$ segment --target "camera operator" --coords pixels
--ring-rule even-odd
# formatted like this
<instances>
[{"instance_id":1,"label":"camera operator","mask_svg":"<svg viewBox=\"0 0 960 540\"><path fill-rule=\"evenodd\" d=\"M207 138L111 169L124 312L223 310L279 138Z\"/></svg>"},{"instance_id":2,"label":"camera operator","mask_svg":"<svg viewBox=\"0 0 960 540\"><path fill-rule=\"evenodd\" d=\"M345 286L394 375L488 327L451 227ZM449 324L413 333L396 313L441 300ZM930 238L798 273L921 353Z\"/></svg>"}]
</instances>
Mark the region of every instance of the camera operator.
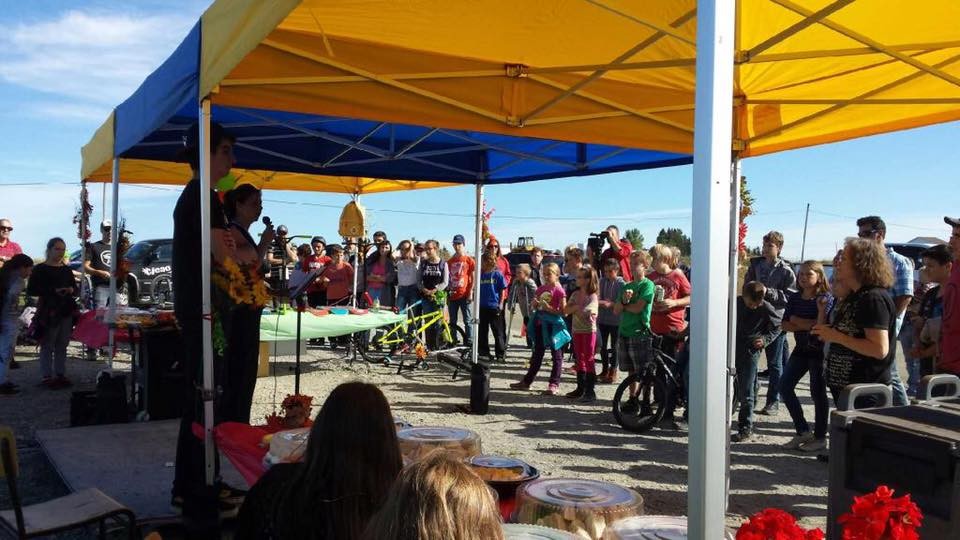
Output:
<instances>
[{"instance_id":1,"label":"camera operator","mask_svg":"<svg viewBox=\"0 0 960 540\"><path fill-rule=\"evenodd\" d=\"M272 290L279 291L287 287L288 275L288 265L293 262L297 261L297 254L288 236L288 231L286 225L280 225L276 230L276 236L267 255L267 261L270 265L270 275L269 284Z\"/></svg>"},{"instance_id":2,"label":"camera operator","mask_svg":"<svg viewBox=\"0 0 960 540\"><path fill-rule=\"evenodd\" d=\"M610 247L603 251L600 256L601 263L609 259L613 259L618 261L620 269L620 274L626 282L632 281L632 273L629 259L633 249L632 245L628 240L619 238L619 231L618 227L614 225L610 225L601 235L601 239L605 234Z\"/></svg>"}]
</instances>

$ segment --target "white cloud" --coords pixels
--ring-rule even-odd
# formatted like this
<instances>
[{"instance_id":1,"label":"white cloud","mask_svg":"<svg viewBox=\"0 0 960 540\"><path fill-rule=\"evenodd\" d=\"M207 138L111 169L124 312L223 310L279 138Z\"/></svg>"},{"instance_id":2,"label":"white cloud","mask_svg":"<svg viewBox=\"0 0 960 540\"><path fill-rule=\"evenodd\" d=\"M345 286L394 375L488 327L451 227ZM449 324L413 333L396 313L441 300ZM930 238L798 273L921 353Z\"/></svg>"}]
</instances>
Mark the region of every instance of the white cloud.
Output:
<instances>
[{"instance_id":1,"label":"white cloud","mask_svg":"<svg viewBox=\"0 0 960 540\"><path fill-rule=\"evenodd\" d=\"M98 111L107 111L131 94L147 75L173 51L195 22L193 15L175 14L135 15L131 14L95 13L73 10L59 14L56 19L0 26L0 78L8 83L67 99L61 104L40 103L32 107L32 111L39 115L87 119Z\"/></svg>"},{"instance_id":2,"label":"white cloud","mask_svg":"<svg viewBox=\"0 0 960 540\"><path fill-rule=\"evenodd\" d=\"M26 105L20 112L25 115L55 118L66 121L99 122L104 120L110 112L110 106L88 104L73 102L37 101Z\"/></svg>"}]
</instances>

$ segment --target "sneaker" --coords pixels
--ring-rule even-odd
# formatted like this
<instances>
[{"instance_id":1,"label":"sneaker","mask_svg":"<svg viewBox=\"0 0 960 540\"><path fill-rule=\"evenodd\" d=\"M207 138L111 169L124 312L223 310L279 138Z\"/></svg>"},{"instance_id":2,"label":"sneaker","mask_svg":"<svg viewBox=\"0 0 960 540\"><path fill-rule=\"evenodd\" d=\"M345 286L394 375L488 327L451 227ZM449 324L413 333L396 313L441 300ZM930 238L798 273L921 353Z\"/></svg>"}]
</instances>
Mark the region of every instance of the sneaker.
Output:
<instances>
[{"instance_id":1,"label":"sneaker","mask_svg":"<svg viewBox=\"0 0 960 540\"><path fill-rule=\"evenodd\" d=\"M754 439L755 436L751 427L743 426L737 429L737 433L731 437L731 442L739 443L742 442L748 442Z\"/></svg>"},{"instance_id":2,"label":"sneaker","mask_svg":"<svg viewBox=\"0 0 960 540\"><path fill-rule=\"evenodd\" d=\"M559 394L559 385L555 384L550 384L547 389L543 391L543 395L549 395L554 396Z\"/></svg>"},{"instance_id":3,"label":"sneaker","mask_svg":"<svg viewBox=\"0 0 960 540\"><path fill-rule=\"evenodd\" d=\"M806 452L818 452L827 448L826 439L819 439L813 438L808 442L804 443L799 446L799 450Z\"/></svg>"},{"instance_id":4,"label":"sneaker","mask_svg":"<svg viewBox=\"0 0 960 540\"><path fill-rule=\"evenodd\" d=\"M621 407L621 412L628 414L635 414L639 411L640 407L638 398L634 396L634 397L629 398L627 402Z\"/></svg>"},{"instance_id":5,"label":"sneaker","mask_svg":"<svg viewBox=\"0 0 960 540\"><path fill-rule=\"evenodd\" d=\"M769 403L761 409L754 412L757 414L769 416L776 416L779 411L779 402L772 402L774 403Z\"/></svg>"},{"instance_id":6,"label":"sneaker","mask_svg":"<svg viewBox=\"0 0 960 540\"><path fill-rule=\"evenodd\" d=\"M15 395L20 392L19 388L13 383L9 381L0 385L0 395Z\"/></svg>"},{"instance_id":7,"label":"sneaker","mask_svg":"<svg viewBox=\"0 0 960 540\"><path fill-rule=\"evenodd\" d=\"M813 433L808 431L802 434L793 437L790 441L783 445L783 448L790 450L797 450L801 448L805 444L810 442L814 440L814 436Z\"/></svg>"},{"instance_id":8,"label":"sneaker","mask_svg":"<svg viewBox=\"0 0 960 540\"><path fill-rule=\"evenodd\" d=\"M529 390L530 386L530 385L522 381L520 381L515 383L512 383L508 386L512 389L521 390Z\"/></svg>"}]
</instances>

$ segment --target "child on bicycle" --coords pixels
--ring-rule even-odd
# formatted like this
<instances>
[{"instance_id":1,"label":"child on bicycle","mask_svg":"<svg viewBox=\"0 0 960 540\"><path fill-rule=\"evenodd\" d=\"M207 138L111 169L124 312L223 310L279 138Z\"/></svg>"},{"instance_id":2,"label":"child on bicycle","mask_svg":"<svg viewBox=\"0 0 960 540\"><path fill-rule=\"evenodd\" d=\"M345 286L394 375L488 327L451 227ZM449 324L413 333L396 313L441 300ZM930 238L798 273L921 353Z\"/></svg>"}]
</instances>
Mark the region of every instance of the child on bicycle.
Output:
<instances>
[{"instance_id":1,"label":"child on bicycle","mask_svg":"<svg viewBox=\"0 0 960 540\"><path fill-rule=\"evenodd\" d=\"M598 278L595 270L589 266L583 266L577 271L576 278L577 288L570 298L564 310L564 314L572 316L573 349L576 362L576 372L577 384L576 389L566 394L567 398L579 398L580 403L591 403L596 401L595 389L596 379L594 353L595 355L598 305Z\"/></svg>"},{"instance_id":2,"label":"child on bicycle","mask_svg":"<svg viewBox=\"0 0 960 540\"><path fill-rule=\"evenodd\" d=\"M645 276L651 260L649 253L642 251L633 251L630 255L631 270L634 280L625 284L613 305L614 312L620 316L618 349L616 354L620 369L630 375L639 372L644 366L652 354L652 337L650 325L651 315L655 292L655 284ZM641 409L638 397L639 383L635 382L629 387L629 399L622 409L624 413L635 414Z\"/></svg>"},{"instance_id":3,"label":"child on bicycle","mask_svg":"<svg viewBox=\"0 0 960 540\"><path fill-rule=\"evenodd\" d=\"M501 362L505 360L505 349L504 330L499 322L503 320L499 316L502 309L503 292L507 287L506 279L498 268L496 255L492 251L483 254L481 261L479 320L478 355L489 358L489 329L493 329L495 347L496 361Z\"/></svg>"},{"instance_id":4,"label":"child on bicycle","mask_svg":"<svg viewBox=\"0 0 960 540\"><path fill-rule=\"evenodd\" d=\"M625 283L624 279L618 275L619 269L619 262L615 259L607 259L603 264L603 275L599 281L599 310L597 319L599 336L598 346L602 362L602 370L598 378L599 382L608 384L615 383L617 378L617 364L616 351L618 342L620 317L614 310L614 305Z\"/></svg>"},{"instance_id":5,"label":"child on bicycle","mask_svg":"<svg viewBox=\"0 0 960 540\"><path fill-rule=\"evenodd\" d=\"M544 265L542 277L544 284L536 290L531 306L533 312L527 329L534 341L534 349L529 368L522 380L509 386L514 389L529 389L542 364L546 349L550 349L552 365L548 388L543 394L548 395L558 395L562 365L562 347L572 340L563 319L563 314L566 303L566 295L559 283L560 269L554 262Z\"/></svg>"},{"instance_id":6,"label":"child on bicycle","mask_svg":"<svg viewBox=\"0 0 960 540\"><path fill-rule=\"evenodd\" d=\"M736 356L735 360L737 393L740 401L737 433L731 438L732 442L745 442L753 439L753 411L756 399L754 382L757 376L759 358L765 347L779 335L781 321L772 305L764 299L766 288L761 282L752 281L745 284L737 306Z\"/></svg>"}]
</instances>

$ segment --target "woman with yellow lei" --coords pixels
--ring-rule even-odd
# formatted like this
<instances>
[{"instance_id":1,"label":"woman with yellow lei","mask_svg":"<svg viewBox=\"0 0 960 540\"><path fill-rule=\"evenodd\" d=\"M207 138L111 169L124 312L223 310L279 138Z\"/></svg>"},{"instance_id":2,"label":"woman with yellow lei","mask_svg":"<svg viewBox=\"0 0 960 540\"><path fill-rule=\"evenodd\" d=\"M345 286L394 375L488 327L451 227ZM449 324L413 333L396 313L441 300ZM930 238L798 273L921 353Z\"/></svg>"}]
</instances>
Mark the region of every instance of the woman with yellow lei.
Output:
<instances>
[{"instance_id":1,"label":"woman with yellow lei","mask_svg":"<svg viewBox=\"0 0 960 540\"><path fill-rule=\"evenodd\" d=\"M225 261L221 270L227 275L224 284L234 305L230 313L223 313L226 343L225 354L225 378L220 404L220 421L231 421L249 423L253 395L255 387L258 364L260 318L263 307L269 299L264 283L265 255L275 235L272 225L268 226L261 236L260 242L255 242L247 229L259 219L262 209L261 191L249 184L243 184L226 193L224 207L236 248L232 259Z\"/></svg>"}]
</instances>

